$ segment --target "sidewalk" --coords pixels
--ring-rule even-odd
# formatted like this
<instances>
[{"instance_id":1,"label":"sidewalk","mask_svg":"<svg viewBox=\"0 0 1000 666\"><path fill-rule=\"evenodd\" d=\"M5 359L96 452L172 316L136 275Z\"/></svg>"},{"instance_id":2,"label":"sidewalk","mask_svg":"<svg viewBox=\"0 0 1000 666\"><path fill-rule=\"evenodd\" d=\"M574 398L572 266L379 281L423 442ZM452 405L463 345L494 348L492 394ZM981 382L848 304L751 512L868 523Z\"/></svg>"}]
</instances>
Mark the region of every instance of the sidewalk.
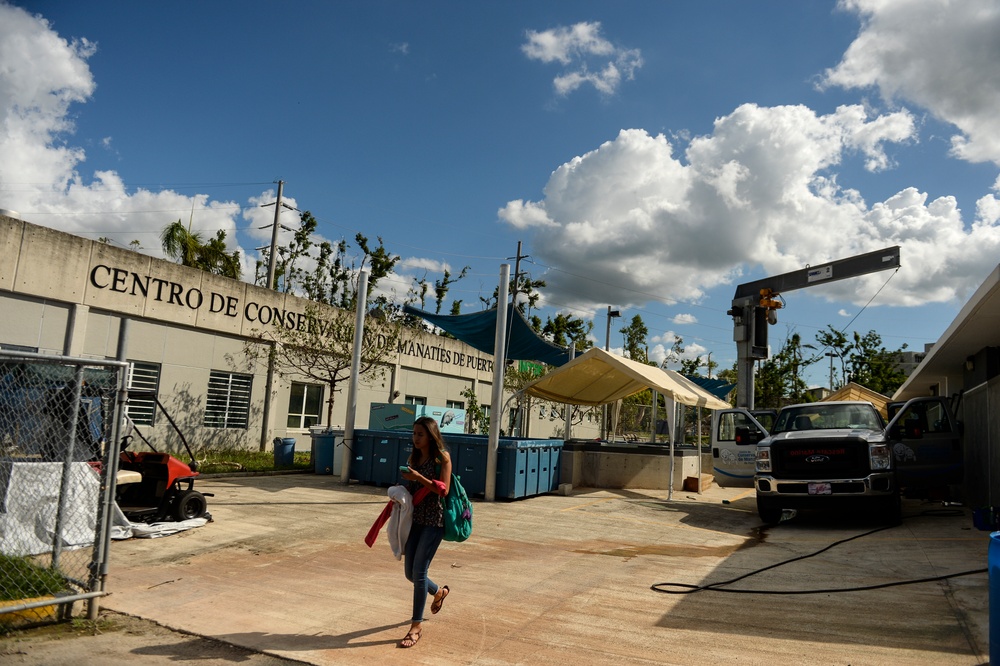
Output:
<instances>
[{"instance_id":1,"label":"sidewalk","mask_svg":"<svg viewBox=\"0 0 1000 666\"><path fill-rule=\"evenodd\" d=\"M878 524L800 518L766 530L757 518L752 490L711 488L703 494L651 491L576 489L571 496L548 495L514 501L475 502L475 531L468 543L443 543L430 570L433 580L452 589L441 613L425 621L423 639L405 654L395 647L408 628L412 591L383 534L370 550L362 540L386 501L385 488L342 484L329 475L293 475L201 480L214 521L204 527L164 538L114 542L105 608L152 620L168 627L309 664L379 664L396 659L425 664L719 664L982 664L988 660L988 590L986 574L870 591L796 595L720 593L662 594L649 589L655 583L674 582L697 585L736 577L876 528ZM930 506L906 502L904 524L739 582L733 588L780 591L855 587L985 568L989 534L972 529L971 517L917 515Z\"/></svg>"}]
</instances>

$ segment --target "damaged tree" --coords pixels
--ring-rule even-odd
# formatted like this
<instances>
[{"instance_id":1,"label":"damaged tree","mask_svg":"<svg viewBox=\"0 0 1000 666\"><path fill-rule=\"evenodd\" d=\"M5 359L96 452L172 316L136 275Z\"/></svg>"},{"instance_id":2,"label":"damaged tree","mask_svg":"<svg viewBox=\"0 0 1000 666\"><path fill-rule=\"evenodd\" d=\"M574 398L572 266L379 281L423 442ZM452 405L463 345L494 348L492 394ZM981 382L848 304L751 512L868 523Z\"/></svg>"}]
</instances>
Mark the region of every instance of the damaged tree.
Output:
<instances>
[{"instance_id":1,"label":"damaged tree","mask_svg":"<svg viewBox=\"0 0 1000 666\"><path fill-rule=\"evenodd\" d=\"M244 352L248 358L267 363L272 354L276 373L285 380L311 379L327 386L327 423L331 423L335 396L350 378L355 334L355 318L352 312L311 304L306 307L306 326L289 329L280 325L255 332L255 339L244 344ZM382 378L397 351L402 329L401 324L369 313L365 318L363 342L361 352L359 380L373 382Z\"/></svg>"}]
</instances>

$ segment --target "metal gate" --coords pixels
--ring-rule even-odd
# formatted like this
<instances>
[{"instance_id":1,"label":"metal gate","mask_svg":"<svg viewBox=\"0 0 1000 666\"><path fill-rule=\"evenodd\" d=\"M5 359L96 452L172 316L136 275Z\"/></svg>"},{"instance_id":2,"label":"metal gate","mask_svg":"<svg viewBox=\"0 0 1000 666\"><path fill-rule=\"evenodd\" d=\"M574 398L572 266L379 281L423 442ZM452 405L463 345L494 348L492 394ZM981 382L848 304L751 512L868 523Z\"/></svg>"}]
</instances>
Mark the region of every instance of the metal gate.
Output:
<instances>
[{"instance_id":1,"label":"metal gate","mask_svg":"<svg viewBox=\"0 0 1000 666\"><path fill-rule=\"evenodd\" d=\"M963 439L965 450L964 459L966 500L973 509L1000 506L1000 490L996 487L1000 481L1000 455L995 451L1000 442L1000 420L996 415L996 408L1000 403L1000 377L995 377L986 382L965 392L962 398L962 413L960 417L964 426Z\"/></svg>"},{"instance_id":2,"label":"metal gate","mask_svg":"<svg viewBox=\"0 0 1000 666\"><path fill-rule=\"evenodd\" d=\"M0 351L0 626L14 626L60 619L71 615L74 601L87 601L89 618L97 619L98 598L104 594L114 501L113 492L118 455L119 427L127 377L128 363Z\"/></svg>"}]
</instances>

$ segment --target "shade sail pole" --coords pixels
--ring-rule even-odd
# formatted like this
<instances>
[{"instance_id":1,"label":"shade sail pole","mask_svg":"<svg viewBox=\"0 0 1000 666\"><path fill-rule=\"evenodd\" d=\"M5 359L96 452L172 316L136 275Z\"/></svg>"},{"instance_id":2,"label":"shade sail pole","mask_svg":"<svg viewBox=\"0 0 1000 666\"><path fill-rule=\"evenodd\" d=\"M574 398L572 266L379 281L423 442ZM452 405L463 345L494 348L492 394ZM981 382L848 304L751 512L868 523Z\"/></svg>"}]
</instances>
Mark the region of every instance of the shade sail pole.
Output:
<instances>
[{"instance_id":1,"label":"shade sail pole","mask_svg":"<svg viewBox=\"0 0 1000 666\"><path fill-rule=\"evenodd\" d=\"M510 268L509 264L502 264L498 289L496 332L494 355L494 370L487 463L486 470L485 499L490 502L495 500L497 468L497 455L499 440L500 424L503 414L502 406L504 377L506 364L506 350L507 304Z\"/></svg>"},{"instance_id":2,"label":"shade sail pole","mask_svg":"<svg viewBox=\"0 0 1000 666\"><path fill-rule=\"evenodd\" d=\"M356 302L354 341L347 400L347 408L345 422L344 447L342 453L342 464L341 481L349 485L350 475L350 463L355 445L354 437L356 417L358 388L363 343L368 281L368 269L361 269L358 274L358 282Z\"/></svg>"}]
</instances>

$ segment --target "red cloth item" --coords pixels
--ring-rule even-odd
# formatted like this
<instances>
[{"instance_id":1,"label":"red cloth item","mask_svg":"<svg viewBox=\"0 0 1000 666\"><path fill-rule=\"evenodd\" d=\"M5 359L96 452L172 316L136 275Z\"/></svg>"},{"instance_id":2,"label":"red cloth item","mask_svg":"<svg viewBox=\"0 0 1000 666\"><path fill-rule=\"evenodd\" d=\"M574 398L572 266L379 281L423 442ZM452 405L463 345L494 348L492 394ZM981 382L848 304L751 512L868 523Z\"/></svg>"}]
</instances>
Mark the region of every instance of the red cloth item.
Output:
<instances>
[{"instance_id":1,"label":"red cloth item","mask_svg":"<svg viewBox=\"0 0 1000 666\"><path fill-rule=\"evenodd\" d=\"M369 547L373 547L379 533L391 515L393 505L393 501L390 500L379 515L368 532L364 540ZM432 491L427 487L421 487L413 497L414 506L419 503ZM435 479L433 486L436 494L440 495L443 494L445 486L443 482Z\"/></svg>"},{"instance_id":2,"label":"red cloth item","mask_svg":"<svg viewBox=\"0 0 1000 666\"><path fill-rule=\"evenodd\" d=\"M365 538L365 542L369 547L373 547L379 532L388 520L388 519L391 514L393 502L390 500L377 518L375 522L370 529Z\"/></svg>"}]
</instances>

